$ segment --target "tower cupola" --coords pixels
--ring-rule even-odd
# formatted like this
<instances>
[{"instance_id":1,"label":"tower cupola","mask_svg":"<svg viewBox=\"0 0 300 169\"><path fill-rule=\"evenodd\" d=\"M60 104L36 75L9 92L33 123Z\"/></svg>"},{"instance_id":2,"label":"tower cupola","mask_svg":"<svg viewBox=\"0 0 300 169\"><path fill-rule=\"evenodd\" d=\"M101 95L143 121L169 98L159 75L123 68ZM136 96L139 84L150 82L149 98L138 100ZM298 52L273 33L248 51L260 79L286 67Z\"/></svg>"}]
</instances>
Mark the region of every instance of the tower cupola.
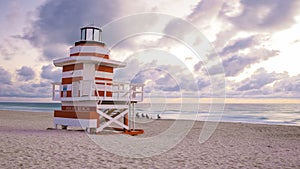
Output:
<instances>
[{"instance_id":1,"label":"tower cupola","mask_svg":"<svg viewBox=\"0 0 300 169\"><path fill-rule=\"evenodd\" d=\"M81 30L81 41L96 41L101 42L102 40L101 35L102 31L101 29L97 27L92 25L87 25L89 26L82 27Z\"/></svg>"}]
</instances>

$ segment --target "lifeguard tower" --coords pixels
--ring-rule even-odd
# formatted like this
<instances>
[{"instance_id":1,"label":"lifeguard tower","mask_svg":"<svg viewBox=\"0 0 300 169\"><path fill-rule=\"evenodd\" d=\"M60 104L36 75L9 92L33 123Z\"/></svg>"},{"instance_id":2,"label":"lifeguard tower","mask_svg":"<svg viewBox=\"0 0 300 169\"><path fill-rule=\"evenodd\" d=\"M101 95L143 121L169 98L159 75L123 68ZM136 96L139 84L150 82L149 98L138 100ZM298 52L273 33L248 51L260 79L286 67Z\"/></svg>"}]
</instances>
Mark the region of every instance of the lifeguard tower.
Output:
<instances>
[{"instance_id":1,"label":"lifeguard tower","mask_svg":"<svg viewBox=\"0 0 300 169\"><path fill-rule=\"evenodd\" d=\"M144 130L135 129L135 104L139 102L143 101L143 84L135 84L123 82L117 82L113 81L113 77L114 69L125 67L126 63L109 59L109 50L102 41L101 36L102 31L100 28L90 25L81 28L81 40L76 42L74 46L70 48L70 56L52 61L56 67L62 67L62 78L61 82L54 82L52 99L61 101L61 110L54 110L54 125L56 129L60 124L63 130L70 126L78 126L83 128L90 133L98 133L108 129L113 129L130 135L142 134Z\"/></svg>"}]
</instances>

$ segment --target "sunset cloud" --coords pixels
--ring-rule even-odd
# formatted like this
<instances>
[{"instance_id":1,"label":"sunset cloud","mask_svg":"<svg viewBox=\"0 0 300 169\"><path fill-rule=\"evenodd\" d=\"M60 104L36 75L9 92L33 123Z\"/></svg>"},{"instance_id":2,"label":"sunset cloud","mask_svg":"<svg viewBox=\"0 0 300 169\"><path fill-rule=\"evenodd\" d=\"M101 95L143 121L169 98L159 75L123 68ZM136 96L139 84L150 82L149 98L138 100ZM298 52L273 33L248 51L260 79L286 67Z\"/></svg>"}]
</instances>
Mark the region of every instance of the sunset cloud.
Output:
<instances>
[{"instance_id":1,"label":"sunset cloud","mask_svg":"<svg viewBox=\"0 0 300 169\"><path fill-rule=\"evenodd\" d=\"M252 31L264 31L269 32L272 30L278 31L278 30L287 28L296 22L295 21L294 16L299 14L299 5L300 5L299 1L289 0L281 1L283 0L266 0L262 1L256 0L241 0L240 2L243 10L239 15L232 17L227 17L227 20L233 24L240 29Z\"/></svg>"},{"instance_id":2,"label":"sunset cloud","mask_svg":"<svg viewBox=\"0 0 300 169\"><path fill-rule=\"evenodd\" d=\"M21 81L27 81L31 80L35 78L35 73L33 69L29 67L25 66L23 66L23 67L19 69L16 71L18 76L18 79Z\"/></svg>"},{"instance_id":3,"label":"sunset cloud","mask_svg":"<svg viewBox=\"0 0 300 169\"><path fill-rule=\"evenodd\" d=\"M11 78L12 78L10 73L1 67L0 68L0 84L11 84Z\"/></svg>"},{"instance_id":4,"label":"sunset cloud","mask_svg":"<svg viewBox=\"0 0 300 169\"><path fill-rule=\"evenodd\" d=\"M229 2L217 0L196 0L183 3L169 0L162 2L138 1L134 3L128 0L104 1L92 0L85 1L77 0L71 1L63 0L39 1L41 2L28 1L28 4L22 4L16 1L10 2L0 2L0 7L3 13L0 21L4 28L0 30L1 41L0 46L0 97L37 97L46 98L51 96L51 82L61 80L61 69L55 67L52 63L52 59L66 57L69 53L69 49L80 37L80 28L91 23L101 27L123 17L149 12L163 13L170 16L177 16L162 25L160 17L147 18L142 22L135 22L128 25L119 25L116 30L107 30L103 34L105 43L118 42L111 50L111 59L122 59L127 63L127 67L116 70L114 77L116 81L128 81L146 84L145 88L147 92L155 91L167 93L171 97L177 96L180 91L194 93L199 92L200 97L211 97L212 76L224 73L225 77L227 97L300 97L300 69L296 70L289 67L294 61L290 58L295 58L300 48L299 38L295 34L300 26L300 2L295 0L266 0L262 1L252 0L234 0ZM185 39L192 39L191 43L195 46L206 43L212 46L216 53L202 54L198 60L190 54L180 50L180 45ZM117 41L119 37L127 32L138 32L144 30L156 30L157 26L162 31L160 35L140 34ZM188 28L187 23L198 29L207 40L201 39L193 39L193 30ZM205 62L203 58L210 58L217 55L222 65ZM154 52L143 56L143 50L154 49L164 51L160 53ZM167 36L173 34L180 40L178 41Z\"/></svg>"},{"instance_id":5,"label":"sunset cloud","mask_svg":"<svg viewBox=\"0 0 300 169\"><path fill-rule=\"evenodd\" d=\"M50 80L56 82L62 81L61 80L61 69L57 69L55 70L53 65L46 65L42 67L41 77L44 79Z\"/></svg>"}]
</instances>

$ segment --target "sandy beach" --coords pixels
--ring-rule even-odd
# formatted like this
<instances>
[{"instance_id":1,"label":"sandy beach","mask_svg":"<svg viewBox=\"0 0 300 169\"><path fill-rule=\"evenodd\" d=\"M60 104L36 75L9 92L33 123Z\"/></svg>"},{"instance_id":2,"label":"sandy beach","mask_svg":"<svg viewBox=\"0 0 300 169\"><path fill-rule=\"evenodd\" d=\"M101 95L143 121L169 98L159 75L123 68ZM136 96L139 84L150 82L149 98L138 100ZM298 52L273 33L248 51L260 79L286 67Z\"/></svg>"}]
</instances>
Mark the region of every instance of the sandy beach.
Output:
<instances>
[{"instance_id":1,"label":"sandy beach","mask_svg":"<svg viewBox=\"0 0 300 169\"><path fill-rule=\"evenodd\" d=\"M203 126L203 122L196 122L186 137L178 144L173 148L166 152L155 156L144 158L131 158L119 156L113 153L104 150L89 138L85 132L81 131L46 130L50 127L53 127L52 120L53 113L38 113L6 111L0 111L0 142L1 146L0 155L0 168L300 168L300 126L267 125L261 124L229 123L220 123L211 138L202 144L198 143L199 132ZM168 128L174 121L170 120L153 120L152 122L146 123L140 123L139 127L145 129L145 134L136 137L150 137L160 132L164 129Z\"/></svg>"}]
</instances>

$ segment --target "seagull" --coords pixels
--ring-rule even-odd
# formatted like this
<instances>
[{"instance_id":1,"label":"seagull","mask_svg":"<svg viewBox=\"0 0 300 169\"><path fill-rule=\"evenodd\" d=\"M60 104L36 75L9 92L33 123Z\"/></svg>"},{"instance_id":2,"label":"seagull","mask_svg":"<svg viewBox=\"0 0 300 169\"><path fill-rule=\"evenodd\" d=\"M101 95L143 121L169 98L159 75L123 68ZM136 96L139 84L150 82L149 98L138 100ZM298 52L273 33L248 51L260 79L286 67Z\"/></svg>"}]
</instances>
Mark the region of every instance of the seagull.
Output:
<instances>
[{"instance_id":1,"label":"seagull","mask_svg":"<svg viewBox=\"0 0 300 169\"><path fill-rule=\"evenodd\" d=\"M147 115L146 113L146 118L149 119L148 113Z\"/></svg>"},{"instance_id":2,"label":"seagull","mask_svg":"<svg viewBox=\"0 0 300 169\"><path fill-rule=\"evenodd\" d=\"M136 117L140 118L140 114L138 113L136 113Z\"/></svg>"},{"instance_id":3,"label":"seagull","mask_svg":"<svg viewBox=\"0 0 300 169\"><path fill-rule=\"evenodd\" d=\"M144 113L142 113L142 117L145 117Z\"/></svg>"}]
</instances>

